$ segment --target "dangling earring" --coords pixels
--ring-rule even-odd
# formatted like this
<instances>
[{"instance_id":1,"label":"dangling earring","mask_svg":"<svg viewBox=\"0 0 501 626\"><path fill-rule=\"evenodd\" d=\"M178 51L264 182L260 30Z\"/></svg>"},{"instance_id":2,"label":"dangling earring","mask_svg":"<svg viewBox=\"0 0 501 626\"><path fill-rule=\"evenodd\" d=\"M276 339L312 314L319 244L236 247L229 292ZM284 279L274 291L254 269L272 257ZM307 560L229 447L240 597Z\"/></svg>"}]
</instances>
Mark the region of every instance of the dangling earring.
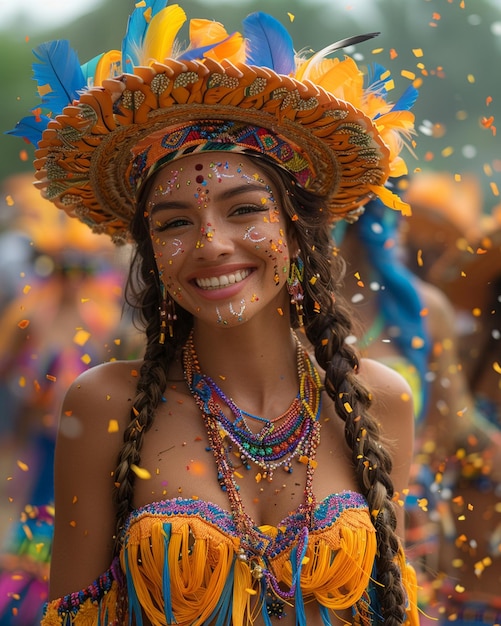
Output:
<instances>
[{"instance_id":1,"label":"dangling earring","mask_svg":"<svg viewBox=\"0 0 501 626\"><path fill-rule=\"evenodd\" d=\"M165 288L165 286L162 281L160 287L162 299L160 307L160 327L159 344L163 345L165 343L166 333L167 329L171 339L174 335L173 331L174 321L178 319L175 310L175 304Z\"/></svg>"},{"instance_id":2,"label":"dangling earring","mask_svg":"<svg viewBox=\"0 0 501 626\"><path fill-rule=\"evenodd\" d=\"M295 260L291 263L289 275L287 282L287 290L291 297L290 303L296 305L296 311L298 319L299 325L301 328L303 325L303 307L302 302L304 298L304 295L302 283L304 276L304 264L300 256L298 255Z\"/></svg>"}]
</instances>

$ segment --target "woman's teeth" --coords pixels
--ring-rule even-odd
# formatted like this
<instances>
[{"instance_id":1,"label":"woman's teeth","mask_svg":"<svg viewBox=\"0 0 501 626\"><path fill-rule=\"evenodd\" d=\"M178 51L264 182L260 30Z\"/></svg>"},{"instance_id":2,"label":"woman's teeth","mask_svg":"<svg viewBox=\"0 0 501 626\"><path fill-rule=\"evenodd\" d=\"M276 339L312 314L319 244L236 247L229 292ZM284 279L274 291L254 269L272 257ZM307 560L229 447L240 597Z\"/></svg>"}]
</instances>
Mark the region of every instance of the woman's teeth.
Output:
<instances>
[{"instance_id":1,"label":"woman's teeth","mask_svg":"<svg viewBox=\"0 0 501 626\"><path fill-rule=\"evenodd\" d=\"M201 278L197 278L195 282L199 288L206 289L216 289L220 288L236 283L240 282L244 279L250 274L250 270L242 270L231 274L218 276L219 277Z\"/></svg>"}]
</instances>

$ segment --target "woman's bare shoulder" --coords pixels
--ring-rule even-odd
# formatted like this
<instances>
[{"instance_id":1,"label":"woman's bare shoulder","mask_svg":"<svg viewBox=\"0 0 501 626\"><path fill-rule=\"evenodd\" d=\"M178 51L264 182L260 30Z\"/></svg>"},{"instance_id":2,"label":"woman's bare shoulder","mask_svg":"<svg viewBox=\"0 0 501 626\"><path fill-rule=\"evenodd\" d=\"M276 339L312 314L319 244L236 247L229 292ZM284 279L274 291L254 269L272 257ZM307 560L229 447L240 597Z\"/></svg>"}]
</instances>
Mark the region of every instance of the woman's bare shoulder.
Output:
<instances>
[{"instance_id":1,"label":"woman's bare shoulder","mask_svg":"<svg viewBox=\"0 0 501 626\"><path fill-rule=\"evenodd\" d=\"M129 419L130 410L136 391L137 382L142 361L138 360L132 361L113 361L101 364L88 369L77 377L67 390L63 404L63 416L77 416L93 425L101 421L102 415L120 422L124 419Z\"/></svg>"},{"instance_id":2,"label":"woman's bare shoulder","mask_svg":"<svg viewBox=\"0 0 501 626\"><path fill-rule=\"evenodd\" d=\"M360 376L364 384L372 394L373 402L373 408L380 422L391 425L394 415L400 421L405 420L413 424L414 417L413 412L412 391L408 383L402 375L393 369L382 363L373 359L363 358L360 362Z\"/></svg>"}]
</instances>

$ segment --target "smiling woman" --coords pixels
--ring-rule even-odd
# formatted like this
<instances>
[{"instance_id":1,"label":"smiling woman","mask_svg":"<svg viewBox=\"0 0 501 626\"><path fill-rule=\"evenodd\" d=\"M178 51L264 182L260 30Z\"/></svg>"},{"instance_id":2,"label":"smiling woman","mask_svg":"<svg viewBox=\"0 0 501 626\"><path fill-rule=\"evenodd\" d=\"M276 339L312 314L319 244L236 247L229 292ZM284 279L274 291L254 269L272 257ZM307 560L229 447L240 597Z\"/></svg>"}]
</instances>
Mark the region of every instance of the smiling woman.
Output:
<instances>
[{"instance_id":1,"label":"smiling woman","mask_svg":"<svg viewBox=\"0 0 501 626\"><path fill-rule=\"evenodd\" d=\"M352 333L352 318L339 289L344 263L332 253L331 222L357 219L368 199L376 196L404 212L408 207L384 185L389 177L405 173L400 137L412 131L411 90L393 107L387 102L383 70L375 72L373 88L364 89L362 74L352 59L329 59L327 55L344 45L360 43L372 35L345 40L307 59L296 53L286 28L267 14L257 12L244 19L243 33L228 34L223 25L209 20L190 20L190 44L183 48L175 37L187 17L180 6L149 0L136 4L121 51L111 51L74 70L64 95L43 69L36 69L52 113L23 119L14 132L36 141L36 184L55 205L120 245L129 240L135 247L126 296L144 330L146 348L141 360L108 362L77 378L64 398L56 454L56 523L51 568L51 594L43 626L151 624L155 626L222 624L268 626L277 618L284 626L417 625L416 581L402 544L404 511L397 503L405 492L413 450L413 418L410 388L398 374L375 362L361 359L346 340ZM82 425L77 434L64 428L68 418ZM38 58L51 57L59 45L51 43ZM72 65L72 51L64 44L65 69Z\"/></svg>"}]
</instances>

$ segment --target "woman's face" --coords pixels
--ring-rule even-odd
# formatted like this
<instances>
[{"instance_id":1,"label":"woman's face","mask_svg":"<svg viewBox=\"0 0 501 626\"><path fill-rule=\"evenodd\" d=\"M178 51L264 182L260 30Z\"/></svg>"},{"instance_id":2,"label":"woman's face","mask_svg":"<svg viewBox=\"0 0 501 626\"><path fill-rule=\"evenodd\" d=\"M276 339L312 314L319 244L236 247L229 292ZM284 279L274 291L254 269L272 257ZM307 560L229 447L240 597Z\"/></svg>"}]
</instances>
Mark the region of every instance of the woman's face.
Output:
<instances>
[{"instance_id":1,"label":"woman's face","mask_svg":"<svg viewBox=\"0 0 501 626\"><path fill-rule=\"evenodd\" d=\"M154 178L147 197L147 209L153 247L160 278L173 299L199 321L224 326L235 326L243 323L260 313L288 316L289 298L285 287L289 271L290 257L295 255L295 250L291 250L286 235L286 217L278 202L279 195L273 184L260 168L257 159L231 153L203 153L184 157L161 169Z\"/></svg>"}]
</instances>

